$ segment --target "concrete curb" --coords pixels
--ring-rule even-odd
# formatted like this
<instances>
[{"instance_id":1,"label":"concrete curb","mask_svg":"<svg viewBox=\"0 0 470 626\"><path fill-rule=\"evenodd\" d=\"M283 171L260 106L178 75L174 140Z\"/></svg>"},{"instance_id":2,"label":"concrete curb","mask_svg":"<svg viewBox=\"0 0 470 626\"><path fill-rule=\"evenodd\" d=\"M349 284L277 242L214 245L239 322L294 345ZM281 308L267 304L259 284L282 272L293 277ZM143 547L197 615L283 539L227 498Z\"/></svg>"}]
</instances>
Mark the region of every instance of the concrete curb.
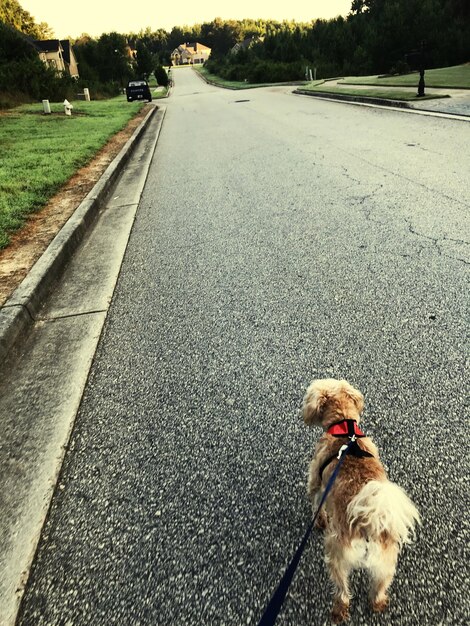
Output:
<instances>
[{"instance_id":1,"label":"concrete curb","mask_svg":"<svg viewBox=\"0 0 470 626\"><path fill-rule=\"evenodd\" d=\"M412 108L407 101L401 101L379 98L363 96L357 96L342 94L335 94L327 92L314 92L307 90L298 89L293 92L302 95L306 95L314 97L337 100L349 102L356 102L381 105L384 106L394 106L398 108Z\"/></svg>"},{"instance_id":2,"label":"concrete curb","mask_svg":"<svg viewBox=\"0 0 470 626\"><path fill-rule=\"evenodd\" d=\"M422 111L435 114L450 116L454 116L458 119L468 117L470 122L470 116L461 113L443 112L430 109L416 107L415 104L408 101L400 101L388 99L372 97L341 94L337 94L326 92L313 92L309 90L295 89L293 93L307 96L339 101L348 102L368 104L406 109L410 111Z\"/></svg>"},{"instance_id":3,"label":"concrete curb","mask_svg":"<svg viewBox=\"0 0 470 626\"><path fill-rule=\"evenodd\" d=\"M210 80L204 76L199 72L198 71L193 69L193 72L202 80L207 84L229 90L236 91L236 90L240 91L243 89L238 89L235 87L233 87L222 85Z\"/></svg>"},{"instance_id":4,"label":"concrete curb","mask_svg":"<svg viewBox=\"0 0 470 626\"><path fill-rule=\"evenodd\" d=\"M55 237L22 282L0 309L0 362L4 361L12 349L17 346L35 320L40 309L52 286L62 273L73 254L83 239L87 230L94 221L110 190L130 158L140 138L158 107L154 107L148 114L105 171L99 180Z\"/></svg>"}]
</instances>

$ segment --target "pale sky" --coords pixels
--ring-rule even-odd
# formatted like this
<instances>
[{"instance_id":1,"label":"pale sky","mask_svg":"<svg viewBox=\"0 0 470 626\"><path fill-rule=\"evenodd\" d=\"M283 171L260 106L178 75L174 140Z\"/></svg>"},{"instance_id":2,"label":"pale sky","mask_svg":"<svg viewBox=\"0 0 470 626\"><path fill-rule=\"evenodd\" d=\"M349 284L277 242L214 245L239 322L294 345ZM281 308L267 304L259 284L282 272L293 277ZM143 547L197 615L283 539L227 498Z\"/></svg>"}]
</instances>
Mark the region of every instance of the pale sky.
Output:
<instances>
[{"instance_id":1,"label":"pale sky","mask_svg":"<svg viewBox=\"0 0 470 626\"><path fill-rule=\"evenodd\" d=\"M47 22L52 28L57 38L77 37L84 32L96 37L105 32L115 31L121 33L136 32L149 26L153 30L160 28L170 31L173 26L192 25L198 23L209 22L216 17L224 19L241 19L245 18L282 20L284 19L308 22L317 18L330 18L339 15L348 15L352 0L286 0L282 2L270 0L240 0L228 3L217 0L202 0L198 2L172 2L168 0L157 4L154 0L133 0L129 2L119 2L119 0L81 0L69 2L65 0L19 0L21 6L33 16L36 22Z\"/></svg>"}]
</instances>

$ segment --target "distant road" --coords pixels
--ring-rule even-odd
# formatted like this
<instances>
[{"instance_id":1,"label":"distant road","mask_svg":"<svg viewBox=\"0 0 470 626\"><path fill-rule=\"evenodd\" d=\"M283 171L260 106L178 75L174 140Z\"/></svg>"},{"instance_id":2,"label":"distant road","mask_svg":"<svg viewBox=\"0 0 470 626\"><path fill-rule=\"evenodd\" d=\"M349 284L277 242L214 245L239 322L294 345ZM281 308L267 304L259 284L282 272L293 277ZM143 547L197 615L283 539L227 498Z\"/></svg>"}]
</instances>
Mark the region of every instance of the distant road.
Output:
<instances>
[{"instance_id":1,"label":"distant road","mask_svg":"<svg viewBox=\"0 0 470 626\"><path fill-rule=\"evenodd\" d=\"M73 433L60 482L42 538L18 623L23 626L62 625L238 626L256 623L302 536L311 514L305 491L307 466L319 431L304 428L299 411L306 385L315 377L344 377L364 392L367 404L362 428L375 439L393 480L404 486L420 509L424 520L415 545L404 550L392 588L390 610L380 619L369 613L364 577L355 576L351 626L462 626L470 621L465 546L468 542L468 423L464 405L468 376L467 328L468 311L470 124L295 96L283 87L234 92L205 85L190 69L174 70L176 86L167 103L167 113L110 310ZM308 545L278 624L285 626L318 626L329 623L330 591L319 534Z\"/></svg>"}]
</instances>

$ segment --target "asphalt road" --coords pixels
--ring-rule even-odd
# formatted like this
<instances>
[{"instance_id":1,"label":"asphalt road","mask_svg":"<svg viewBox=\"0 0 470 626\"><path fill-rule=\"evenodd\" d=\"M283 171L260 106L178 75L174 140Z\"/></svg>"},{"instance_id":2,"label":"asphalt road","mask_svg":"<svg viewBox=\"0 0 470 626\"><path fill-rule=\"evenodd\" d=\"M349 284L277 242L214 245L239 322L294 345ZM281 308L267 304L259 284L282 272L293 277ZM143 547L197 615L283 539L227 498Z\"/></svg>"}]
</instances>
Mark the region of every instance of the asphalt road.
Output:
<instances>
[{"instance_id":1,"label":"asphalt road","mask_svg":"<svg viewBox=\"0 0 470 626\"><path fill-rule=\"evenodd\" d=\"M415 544L402 552L387 614L379 618L369 612L364 576L355 575L351 625L461 625L469 623L468 568L468 414L465 407L468 378L466 334L468 310L470 127L467 123L294 96L285 88L229 92L205 85L187 69L175 71L176 82L114 296L18 620L20 625L255 625L303 534L311 513L305 492L307 466L318 432L304 427L299 411L305 388L313 377L345 377L366 395L363 429L375 439L391 477L408 491L422 513L423 523ZM287 626L329 624L330 589L322 555L321 538L317 533L309 542L278 623Z\"/></svg>"}]
</instances>

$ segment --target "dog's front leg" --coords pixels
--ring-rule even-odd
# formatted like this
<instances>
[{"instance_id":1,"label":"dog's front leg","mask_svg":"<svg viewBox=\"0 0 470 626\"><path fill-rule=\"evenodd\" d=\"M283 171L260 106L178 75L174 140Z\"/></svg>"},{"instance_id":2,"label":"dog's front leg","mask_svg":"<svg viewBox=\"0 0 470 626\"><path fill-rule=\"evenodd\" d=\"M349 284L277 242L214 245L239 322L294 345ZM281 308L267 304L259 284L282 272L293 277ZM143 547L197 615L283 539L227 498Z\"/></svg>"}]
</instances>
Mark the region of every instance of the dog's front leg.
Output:
<instances>
[{"instance_id":1,"label":"dog's front leg","mask_svg":"<svg viewBox=\"0 0 470 626\"><path fill-rule=\"evenodd\" d=\"M320 503L323 492L321 480L319 474L319 465L315 458L310 465L307 489L308 494L312 504L312 509L314 514L316 513L319 503ZM327 524L327 517L325 511L321 509L316 519L315 526L320 529L325 529Z\"/></svg>"}]
</instances>

